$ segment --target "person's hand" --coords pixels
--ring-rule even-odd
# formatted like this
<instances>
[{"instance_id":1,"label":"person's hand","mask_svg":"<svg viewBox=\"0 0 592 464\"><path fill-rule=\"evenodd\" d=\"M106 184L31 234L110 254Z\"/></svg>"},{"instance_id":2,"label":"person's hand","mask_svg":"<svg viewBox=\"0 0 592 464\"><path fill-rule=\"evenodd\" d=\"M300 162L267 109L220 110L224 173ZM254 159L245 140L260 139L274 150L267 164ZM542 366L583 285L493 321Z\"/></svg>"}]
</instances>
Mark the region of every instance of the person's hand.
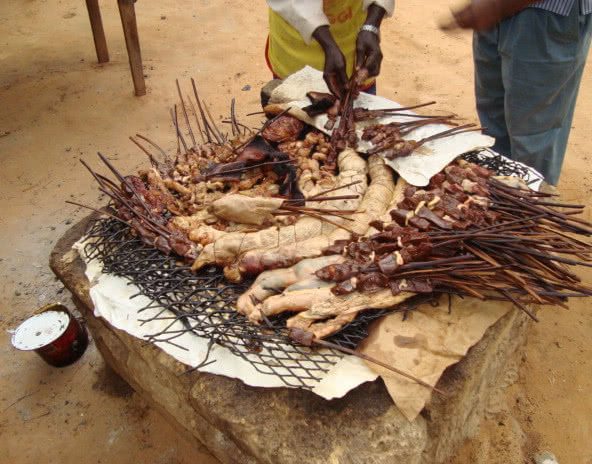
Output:
<instances>
[{"instance_id":1,"label":"person's hand","mask_svg":"<svg viewBox=\"0 0 592 464\"><path fill-rule=\"evenodd\" d=\"M459 27L465 29L471 29L479 31L488 29L494 26L503 19L499 0L473 0L467 6L459 10L452 12L454 19L446 28L450 28Z\"/></svg>"},{"instance_id":2,"label":"person's hand","mask_svg":"<svg viewBox=\"0 0 592 464\"><path fill-rule=\"evenodd\" d=\"M378 36L372 32L363 30L358 34L356 46L356 66L367 69L369 77L374 77L378 75L380 71L381 64L383 57L380 46L380 42Z\"/></svg>"},{"instance_id":3,"label":"person's hand","mask_svg":"<svg viewBox=\"0 0 592 464\"><path fill-rule=\"evenodd\" d=\"M478 31L486 30L491 28L507 17L515 14L522 9L535 2L537 0L472 0L467 6L459 10L452 12L453 20L441 25L441 29L448 30L457 28L470 29Z\"/></svg>"},{"instance_id":4,"label":"person's hand","mask_svg":"<svg viewBox=\"0 0 592 464\"><path fill-rule=\"evenodd\" d=\"M336 46L336 48L325 51L325 63L323 77L329 89L340 101L344 95L348 80L346 72L346 61L344 56L340 49Z\"/></svg>"},{"instance_id":5,"label":"person's hand","mask_svg":"<svg viewBox=\"0 0 592 464\"><path fill-rule=\"evenodd\" d=\"M325 60L323 76L326 83L329 89L338 99L342 99L345 93L346 86L348 81L346 70L346 61L342 52L334 40L331 34L328 26L321 26L314 31L313 36L319 43L323 49L325 54Z\"/></svg>"}]
</instances>

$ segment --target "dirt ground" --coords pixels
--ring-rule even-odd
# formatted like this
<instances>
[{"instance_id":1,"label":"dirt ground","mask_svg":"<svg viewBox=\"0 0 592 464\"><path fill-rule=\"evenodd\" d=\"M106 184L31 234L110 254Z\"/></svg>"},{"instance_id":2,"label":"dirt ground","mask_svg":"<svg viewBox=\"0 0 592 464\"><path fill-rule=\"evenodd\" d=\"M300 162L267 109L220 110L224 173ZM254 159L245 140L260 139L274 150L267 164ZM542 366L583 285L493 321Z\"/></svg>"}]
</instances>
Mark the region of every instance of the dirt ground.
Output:
<instances>
[{"instance_id":1,"label":"dirt ground","mask_svg":"<svg viewBox=\"0 0 592 464\"><path fill-rule=\"evenodd\" d=\"M68 198L95 205L101 204L97 191L77 159L97 165L96 151L102 151L126 172L147 161L126 137L140 131L171 147L174 139L166 108L174 102L174 79L194 77L218 115L226 114L230 97L235 96L241 114L258 110L259 89L269 78L263 55L267 16L264 2L241 0L166 0L136 3L148 91L146 97L134 98L121 28L115 0L101 2L111 58L110 64L97 65L84 2L69 0L3 0L0 9L0 275L0 462L13 464L54 463L215 463L205 450L196 450L125 384L107 370L93 344L79 363L64 369L51 369L33 354L12 350L8 331L39 306L54 301L70 302L67 292L56 282L47 266L48 256L57 239L86 212L63 203ZM522 428L527 456L542 448L554 452L562 463L592 463L592 372L590 359L592 322L586 301L574 301L568 310L546 307L540 314L541 323L531 325L528 346L520 366L517 383L509 388L503 402ZM384 24L383 41L385 58L378 93L407 105L435 99L441 107L476 120L472 87L471 35L467 33L443 34L435 24L447 13L451 0L425 1L411 0L398 3L396 17ZM592 182L590 131L592 124L592 71L588 65L580 96L560 188L564 198L589 205ZM494 411L484 426L482 436L464 447L456 462L475 462L487 455L486 462L500 462L511 443L504 441L504 427L511 426ZM487 440L491 434L501 438L492 445ZM584 273L589 282L592 272Z\"/></svg>"}]
</instances>

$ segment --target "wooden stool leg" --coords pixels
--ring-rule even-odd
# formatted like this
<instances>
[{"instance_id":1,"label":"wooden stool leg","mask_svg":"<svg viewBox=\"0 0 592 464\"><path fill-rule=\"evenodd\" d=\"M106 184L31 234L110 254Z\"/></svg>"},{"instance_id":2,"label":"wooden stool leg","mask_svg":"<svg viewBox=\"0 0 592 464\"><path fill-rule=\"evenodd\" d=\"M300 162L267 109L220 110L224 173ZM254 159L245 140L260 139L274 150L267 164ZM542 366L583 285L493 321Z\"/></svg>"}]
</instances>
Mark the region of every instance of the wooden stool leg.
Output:
<instances>
[{"instance_id":1,"label":"wooden stool leg","mask_svg":"<svg viewBox=\"0 0 592 464\"><path fill-rule=\"evenodd\" d=\"M99 7L98 0L86 0L86 4L89 16L97 57L99 63L104 63L109 61L109 56Z\"/></svg>"},{"instance_id":2,"label":"wooden stool leg","mask_svg":"<svg viewBox=\"0 0 592 464\"><path fill-rule=\"evenodd\" d=\"M122 23L125 39L136 96L141 96L146 94L146 88L144 78L142 63L140 46L134 5L134 0L118 0L118 5Z\"/></svg>"}]
</instances>

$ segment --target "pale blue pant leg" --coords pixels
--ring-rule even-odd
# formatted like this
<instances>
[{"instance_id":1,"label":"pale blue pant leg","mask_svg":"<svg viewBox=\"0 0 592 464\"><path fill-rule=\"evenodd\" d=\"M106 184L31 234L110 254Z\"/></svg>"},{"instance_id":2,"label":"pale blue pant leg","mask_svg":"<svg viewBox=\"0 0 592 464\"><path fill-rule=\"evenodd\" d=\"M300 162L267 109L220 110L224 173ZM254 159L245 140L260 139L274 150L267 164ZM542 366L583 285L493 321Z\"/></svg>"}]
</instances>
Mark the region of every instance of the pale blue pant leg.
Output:
<instances>
[{"instance_id":1,"label":"pale blue pant leg","mask_svg":"<svg viewBox=\"0 0 592 464\"><path fill-rule=\"evenodd\" d=\"M487 31L474 34L473 39L473 53L475 64L475 89L477 110L481 124L486 134L495 138L495 144L493 148L496 152L507 155L511 155L511 145L505 118L505 91L502 76L502 63L498 48L499 32L499 26Z\"/></svg>"},{"instance_id":2,"label":"pale blue pant leg","mask_svg":"<svg viewBox=\"0 0 592 464\"><path fill-rule=\"evenodd\" d=\"M504 111L512 158L516 159L534 167L544 175L548 183L557 185L565 153L579 87L589 47L592 27L591 17L579 15L579 2L575 2L574 11L566 17L535 8L530 8L501 23L498 29L498 45L504 94ZM481 66L476 56L476 67ZM487 124L487 120L482 120L482 124Z\"/></svg>"}]
</instances>

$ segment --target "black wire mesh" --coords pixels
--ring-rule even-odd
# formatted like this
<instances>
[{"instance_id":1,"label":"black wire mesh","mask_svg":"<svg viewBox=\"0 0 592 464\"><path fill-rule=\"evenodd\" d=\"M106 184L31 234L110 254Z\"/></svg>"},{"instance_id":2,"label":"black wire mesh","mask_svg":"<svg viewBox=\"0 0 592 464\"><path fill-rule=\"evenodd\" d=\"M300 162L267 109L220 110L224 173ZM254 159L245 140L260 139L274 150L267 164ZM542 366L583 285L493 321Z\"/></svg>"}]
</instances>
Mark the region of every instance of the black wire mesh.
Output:
<instances>
[{"instance_id":1,"label":"black wire mesh","mask_svg":"<svg viewBox=\"0 0 592 464\"><path fill-rule=\"evenodd\" d=\"M168 325L162 330L147 337L148 342L168 343L184 349L177 341L184 333L191 333L209 340L208 352L197 368L209 364L210 349L215 345L222 346L249 363L260 373L278 377L286 386L313 389L329 369L343 357L340 351L323 348L319 350L295 344L288 335L285 323L288 316L282 315L269 319L265 325L255 325L233 308L238 296L247 289L250 283L233 284L226 281L220 269L208 268L195 273L186 265L143 243L126 225L111 218L100 218L92 224L87 234L88 240L83 250L88 260L97 259L103 264L103 272L126 278L139 289L138 295L146 296L151 302L139 312L152 308L159 308L158 313L139 320L144 323L157 319L168 321ZM328 340L342 347L354 349L367 337L370 323L394 310L406 312L423 302L435 299L433 294L427 298L423 296L400 307L387 310L361 312L357 318ZM488 151L475 151L462 156L467 160L487 167L503 175L515 175L528 179L529 171L520 164L493 155ZM173 327L178 320L182 323L182 329Z\"/></svg>"},{"instance_id":2,"label":"black wire mesh","mask_svg":"<svg viewBox=\"0 0 592 464\"><path fill-rule=\"evenodd\" d=\"M530 184L543 179L543 177L536 171L519 162L510 159L499 155L491 150L487 149L480 149L463 154L462 157L465 161L477 164L492 171L501 176L513 176L521 178Z\"/></svg>"},{"instance_id":3,"label":"black wire mesh","mask_svg":"<svg viewBox=\"0 0 592 464\"><path fill-rule=\"evenodd\" d=\"M238 285L228 283L220 270L211 267L195 273L187 266L149 246L133 235L127 226L113 219L102 218L93 223L87 234L88 240L84 247L84 253L87 259L98 259L103 265L103 272L127 278L139 289L138 295L145 295L151 302L140 313L150 308L159 308L158 314L139 320L145 322L157 319L169 321L165 329L146 338L148 342L164 342L183 348L177 341L183 334L190 332L228 349L234 354L248 362L260 373L277 376L287 386L311 389L320 381L323 375L343 356L340 351L323 348L319 350L294 344L285 327L285 315L270 319L267 324L258 326L251 323L232 307L239 295L249 286L249 282ZM372 321L383 315L387 311L377 311L363 314L329 340L343 347L354 348L367 336L367 328ZM178 321L182 322L184 329L174 329L173 324ZM200 367L209 363L208 356L200 362Z\"/></svg>"}]
</instances>

